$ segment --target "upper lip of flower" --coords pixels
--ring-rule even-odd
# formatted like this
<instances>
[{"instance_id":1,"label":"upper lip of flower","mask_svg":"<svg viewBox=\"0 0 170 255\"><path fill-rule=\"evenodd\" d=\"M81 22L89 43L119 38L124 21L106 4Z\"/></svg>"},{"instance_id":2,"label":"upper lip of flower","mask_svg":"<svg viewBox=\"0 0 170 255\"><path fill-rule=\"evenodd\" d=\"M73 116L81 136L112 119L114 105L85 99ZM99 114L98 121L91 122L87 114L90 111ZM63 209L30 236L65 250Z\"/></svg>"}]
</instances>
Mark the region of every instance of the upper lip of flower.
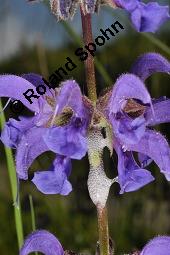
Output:
<instances>
[{"instance_id":1,"label":"upper lip of flower","mask_svg":"<svg viewBox=\"0 0 170 255\"><path fill-rule=\"evenodd\" d=\"M59 241L54 235L47 231L43 230L39 230L35 231L27 237L21 250L20 251L20 255L27 255L32 252L37 251L47 255L51 254L56 255L64 255L64 251Z\"/></svg>"}]
</instances>

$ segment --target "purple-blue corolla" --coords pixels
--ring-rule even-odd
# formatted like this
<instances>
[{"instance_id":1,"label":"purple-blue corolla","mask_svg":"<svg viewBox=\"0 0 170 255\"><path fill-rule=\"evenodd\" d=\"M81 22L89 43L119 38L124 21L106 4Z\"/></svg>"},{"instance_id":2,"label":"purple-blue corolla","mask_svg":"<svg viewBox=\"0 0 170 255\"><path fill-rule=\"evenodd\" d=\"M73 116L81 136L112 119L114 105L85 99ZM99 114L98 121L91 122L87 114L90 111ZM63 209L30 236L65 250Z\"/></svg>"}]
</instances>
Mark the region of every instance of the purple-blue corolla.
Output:
<instances>
[{"instance_id":1,"label":"purple-blue corolla","mask_svg":"<svg viewBox=\"0 0 170 255\"><path fill-rule=\"evenodd\" d=\"M24 105L34 113L34 117L26 117L20 116L19 120L11 119L6 123L1 135L1 140L5 145L16 149L16 169L18 178L28 180L28 169L36 158L41 154L47 151L52 151L57 155L49 170L35 172L33 182L42 193L49 194L58 194L67 195L72 189L71 185L68 179L71 171L71 159L80 159L84 157L88 150L88 144L89 130L93 127L93 123L100 123L100 119L104 119L111 126L112 138L111 143L118 156L118 180L121 189L120 193L135 191L154 180L154 178L149 171L144 169L154 160L168 181L170 180L170 151L168 143L165 138L158 132L153 130L152 126L166 122L170 122L170 100L166 98L152 99L144 83L144 82L152 73L159 72L170 73L170 63L164 58L158 54L154 53L148 53L139 57L129 73L120 76L111 90L98 100L95 107L86 97L82 95L78 84L72 80L63 82L60 87L54 90L50 90L43 96L38 99L33 100L33 104L30 104L23 95L24 91L42 83L42 77L32 74L25 75L22 77L11 75L4 75L0 76L0 96L21 100ZM138 163L134 158L134 152L138 152Z\"/></svg>"},{"instance_id":2,"label":"purple-blue corolla","mask_svg":"<svg viewBox=\"0 0 170 255\"><path fill-rule=\"evenodd\" d=\"M131 20L133 24L137 31L142 32L156 32L156 31L164 22L170 18L169 11L169 7L160 5L156 2L154 1L150 1L150 2L145 4L142 0L113 0L116 5L121 8L124 9L130 14Z\"/></svg>"},{"instance_id":3,"label":"purple-blue corolla","mask_svg":"<svg viewBox=\"0 0 170 255\"><path fill-rule=\"evenodd\" d=\"M109 102L104 112L108 118L112 125L114 137L113 140L113 145L118 155L118 172L119 182L121 189L120 193L136 190L148 183L154 180L152 174L144 167L148 166L153 159L169 182L170 179L170 150L169 145L164 136L163 136L158 132L153 130L152 126L162 123L170 122L170 100L166 98L161 98L157 100L151 98L149 93L144 83L145 80L152 74L156 72L161 72L170 73L170 63L164 58L158 54L154 53L147 53L138 58L131 70L131 74L124 74L117 80L110 94ZM135 161L133 152L138 152L138 159L140 164Z\"/></svg>"},{"instance_id":4,"label":"purple-blue corolla","mask_svg":"<svg viewBox=\"0 0 170 255\"><path fill-rule=\"evenodd\" d=\"M156 237L150 241L148 243L143 249L139 255L170 255L170 237L168 236L158 236L160 237Z\"/></svg>"},{"instance_id":5,"label":"purple-blue corolla","mask_svg":"<svg viewBox=\"0 0 170 255\"><path fill-rule=\"evenodd\" d=\"M4 128L1 135L1 139L5 145L16 149L16 169L18 177L25 180L28 179L28 170L35 158L36 158L43 153L51 150L56 153L56 158L48 171L39 171L34 174L33 182L42 193L49 194L58 194L67 195L72 189L71 185L68 179L71 169L71 159L80 159L86 154L87 148L86 136L89 119L89 114L84 104L79 86L75 81L65 81L59 89L48 91L45 97L42 97L31 104L23 97L23 93L26 88L32 88L42 83L42 77L33 74L29 74L22 77L11 75L2 75L0 78L0 95L6 97L18 99L34 113L34 117L19 117L19 120L9 119Z\"/></svg>"},{"instance_id":6,"label":"purple-blue corolla","mask_svg":"<svg viewBox=\"0 0 170 255\"><path fill-rule=\"evenodd\" d=\"M60 243L56 237L52 234L47 231L43 230L39 230L34 232L27 237L23 246L20 252L20 255L27 255L32 252L41 252L45 255L62 255L66 254ZM134 253L134 255L170 255L170 237L168 236L158 236L160 237L156 237L150 241L148 243L140 252Z\"/></svg>"},{"instance_id":7,"label":"purple-blue corolla","mask_svg":"<svg viewBox=\"0 0 170 255\"><path fill-rule=\"evenodd\" d=\"M25 241L23 246L21 250L20 251L20 255L27 255L33 252L40 252L44 254L45 255L64 255L64 251L60 243L56 237L52 234L47 231L43 230L38 230L29 235Z\"/></svg>"}]
</instances>

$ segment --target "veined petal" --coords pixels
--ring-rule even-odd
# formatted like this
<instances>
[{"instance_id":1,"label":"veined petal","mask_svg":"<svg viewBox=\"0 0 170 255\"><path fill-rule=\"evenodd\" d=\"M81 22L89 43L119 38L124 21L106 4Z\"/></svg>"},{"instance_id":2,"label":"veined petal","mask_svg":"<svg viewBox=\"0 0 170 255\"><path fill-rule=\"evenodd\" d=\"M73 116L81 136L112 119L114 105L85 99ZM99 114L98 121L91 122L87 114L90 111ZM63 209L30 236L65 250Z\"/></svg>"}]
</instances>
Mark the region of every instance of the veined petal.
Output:
<instances>
[{"instance_id":1,"label":"veined petal","mask_svg":"<svg viewBox=\"0 0 170 255\"><path fill-rule=\"evenodd\" d=\"M124 0L114 0L114 1L118 7L125 9L130 12L134 10L136 7L137 9L138 4L138 0L128 0L130 1Z\"/></svg>"},{"instance_id":2,"label":"veined petal","mask_svg":"<svg viewBox=\"0 0 170 255\"><path fill-rule=\"evenodd\" d=\"M45 96L54 96L55 94L53 89L49 89L49 88L42 79L44 78L40 75L33 73L26 73L28 74L23 74L22 77L27 80L36 87L38 87L40 85L44 85L46 87L46 91L44 95L42 95L43 98L45 94Z\"/></svg>"},{"instance_id":3,"label":"veined petal","mask_svg":"<svg viewBox=\"0 0 170 255\"><path fill-rule=\"evenodd\" d=\"M144 135L141 139L139 143L127 145L127 149L132 151L136 151L144 154L153 159L160 169L161 171L165 176L168 181L170 181L170 149L168 144L165 138L159 133L154 131L148 130L146 130Z\"/></svg>"},{"instance_id":4,"label":"veined petal","mask_svg":"<svg viewBox=\"0 0 170 255\"><path fill-rule=\"evenodd\" d=\"M123 114L120 114L120 118L117 117L113 118L110 119L111 123L113 127L113 131L115 136L119 139L122 145L127 143L128 144L132 144L136 143L140 140L143 135L145 131L146 126L146 122L143 116L141 116L135 119L134 120Z\"/></svg>"},{"instance_id":5,"label":"veined petal","mask_svg":"<svg viewBox=\"0 0 170 255\"><path fill-rule=\"evenodd\" d=\"M138 32L155 32L165 21L169 19L169 7L167 6L162 6L155 2L148 3L146 4L139 0L128 0L130 1L124 0L114 0L114 1L118 7L122 8L128 11L131 17L132 22Z\"/></svg>"},{"instance_id":6,"label":"veined petal","mask_svg":"<svg viewBox=\"0 0 170 255\"><path fill-rule=\"evenodd\" d=\"M157 125L162 123L166 123L170 122L170 99L166 99L168 100L163 100L159 102L153 103L153 108L155 116L153 116L152 111L152 109L150 107L146 110L145 115L146 120L147 124L147 125L152 126Z\"/></svg>"},{"instance_id":7,"label":"veined petal","mask_svg":"<svg viewBox=\"0 0 170 255\"><path fill-rule=\"evenodd\" d=\"M33 127L36 120L36 117L25 118L23 117L18 121L14 119L10 118L8 122L6 122L1 134L1 140L5 145L9 147L16 148L16 147L20 140L24 132L30 128Z\"/></svg>"},{"instance_id":8,"label":"veined petal","mask_svg":"<svg viewBox=\"0 0 170 255\"><path fill-rule=\"evenodd\" d=\"M130 74L125 74L120 77L117 81L113 88L111 98L108 107L109 118L112 125L114 134L121 140L123 144L130 143L137 143L145 132L146 122L144 116L142 115L134 119L130 117L125 113L123 111L128 99L135 99L139 100L145 104L151 104L151 99L149 93L146 88L144 84L137 76Z\"/></svg>"},{"instance_id":9,"label":"veined petal","mask_svg":"<svg viewBox=\"0 0 170 255\"><path fill-rule=\"evenodd\" d=\"M78 84L73 80L69 80L67 81L66 81L61 84L61 88L57 99L58 111L58 113L60 113L64 107L68 107L72 108L75 113L79 113L81 111L82 107L82 96L81 91Z\"/></svg>"},{"instance_id":10,"label":"veined petal","mask_svg":"<svg viewBox=\"0 0 170 255\"><path fill-rule=\"evenodd\" d=\"M44 78L40 75L32 73L25 73L27 74L23 74L22 77L27 80L36 87L42 84L45 85L44 81L41 79Z\"/></svg>"},{"instance_id":11,"label":"veined petal","mask_svg":"<svg viewBox=\"0 0 170 255\"><path fill-rule=\"evenodd\" d=\"M23 134L19 143L17 147L16 160L16 169L18 176L21 179L25 179L25 181L28 177L28 169L36 157L37 157L44 152L50 150L45 143L43 139L43 136L46 131L46 128L40 128L34 127L30 129L25 133Z\"/></svg>"},{"instance_id":12,"label":"veined petal","mask_svg":"<svg viewBox=\"0 0 170 255\"><path fill-rule=\"evenodd\" d=\"M45 255L64 255L64 252L62 247L60 243L56 237L54 235L47 231L43 230L39 230L34 232L27 237L21 250L20 251L20 255L27 255L33 252L41 252Z\"/></svg>"},{"instance_id":13,"label":"veined petal","mask_svg":"<svg viewBox=\"0 0 170 255\"><path fill-rule=\"evenodd\" d=\"M170 237L168 236L158 236L160 237L156 237L150 241L149 242L143 249L140 254L141 255L170 255Z\"/></svg>"},{"instance_id":14,"label":"veined petal","mask_svg":"<svg viewBox=\"0 0 170 255\"><path fill-rule=\"evenodd\" d=\"M87 151L87 143L86 139L76 128L69 124L69 125L61 127L57 127L51 128L47 130L46 134L44 134L44 140L47 145L49 149L58 154L69 157L73 159L80 159L85 156L85 155Z\"/></svg>"},{"instance_id":15,"label":"veined petal","mask_svg":"<svg viewBox=\"0 0 170 255\"><path fill-rule=\"evenodd\" d=\"M118 156L118 173L120 188L121 186L120 194L122 194L125 192L131 192L137 190L146 185L154 180L154 178L148 170L141 168L138 165L135 161L133 157L132 152L127 152L129 151L123 152L123 151L121 147L120 146L117 150Z\"/></svg>"},{"instance_id":16,"label":"veined petal","mask_svg":"<svg viewBox=\"0 0 170 255\"><path fill-rule=\"evenodd\" d=\"M48 171L35 172L33 180L32 181L41 192L45 194L55 194L68 195L72 190L72 186L68 180L67 179L70 173L71 169L71 160L68 158L58 155L57 155L56 159L53 163L53 164Z\"/></svg>"},{"instance_id":17,"label":"veined petal","mask_svg":"<svg viewBox=\"0 0 170 255\"><path fill-rule=\"evenodd\" d=\"M20 140L21 134L19 130L15 127L15 121L17 120L13 119L9 119L9 120L5 125L2 131L1 136L1 140L4 144L5 145L12 148L16 148L17 145L19 140ZM14 126L13 124L14 121Z\"/></svg>"},{"instance_id":18,"label":"veined petal","mask_svg":"<svg viewBox=\"0 0 170 255\"><path fill-rule=\"evenodd\" d=\"M136 76L132 74L124 74L117 80L113 88L113 90L109 105L109 109L110 113L114 113L115 114L121 110L125 104L127 99L137 99L144 103L145 104L151 104L151 99L148 91L143 82Z\"/></svg>"},{"instance_id":19,"label":"veined petal","mask_svg":"<svg viewBox=\"0 0 170 255\"><path fill-rule=\"evenodd\" d=\"M142 168L148 166L152 161L152 159L146 155L142 153L138 153L138 159Z\"/></svg>"},{"instance_id":20,"label":"veined petal","mask_svg":"<svg viewBox=\"0 0 170 255\"><path fill-rule=\"evenodd\" d=\"M23 93L27 91L26 90L30 89L34 90L35 88L30 82L23 78L18 76L12 75L1 75L0 78L0 97L7 97L19 100L29 109L32 111L39 112L39 100L35 98L35 99L31 105L25 97L24 97Z\"/></svg>"},{"instance_id":21,"label":"veined petal","mask_svg":"<svg viewBox=\"0 0 170 255\"><path fill-rule=\"evenodd\" d=\"M142 32L156 32L162 24L170 18L169 13L169 7L167 6L162 6L155 2L153 2L145 4L139 1L138 6L134 11L130 12L131 16L132 23L133 23L137 31Z\"/></svg>"},{"instance_id":22,"label":"veined petal","mask_svg":"<svg viewBox=\"0 0 170 255\"><path fill-rule=\"evenodd\" d=\"M159 54L155 53L146 53L148 54L144 54L138 58L132 67L130 72L138 76L139 77L144 81L152 74L157 72L170 73L170 62Z\"/></svg>"}]
</instances>

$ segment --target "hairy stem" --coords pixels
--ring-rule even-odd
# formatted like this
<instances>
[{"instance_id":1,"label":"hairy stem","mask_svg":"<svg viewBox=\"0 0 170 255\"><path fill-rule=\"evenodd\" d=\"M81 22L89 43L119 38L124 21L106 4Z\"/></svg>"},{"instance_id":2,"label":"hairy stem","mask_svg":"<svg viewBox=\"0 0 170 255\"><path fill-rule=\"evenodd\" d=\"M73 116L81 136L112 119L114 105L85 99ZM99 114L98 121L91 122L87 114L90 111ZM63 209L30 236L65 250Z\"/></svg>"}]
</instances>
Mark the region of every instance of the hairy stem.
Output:
<instances>
[{"instance_id":1,"label":"hairy stem","mask_svg":"<svg viewBox=\"0 0 170 255\"><path fill-rule=\"evenodd\" d=\"M95 72L94 62L94 58L90 53L85 61L85 68L86 82L88 91L88 95L89 99L95 103L97 99L96 87ZM92 30L91 21L91 15L89 14L84 14L82 8L80 8L81 12L82 28L83 32L83 36L84 44L87 45L93 42Z\"/></svg>"},{"instance_id":2,"label":"hairy stem","mask_svg":"<svg viewBox=\"0 0 170 255\"><path fill-rule=\"evenodd\" d=\"M101 207L97 207L98 223L99 239L100 251L100 255L109 255L109 237L108 224L107 209L106 207L102 208Z\"/></svg>"}]
</instances>

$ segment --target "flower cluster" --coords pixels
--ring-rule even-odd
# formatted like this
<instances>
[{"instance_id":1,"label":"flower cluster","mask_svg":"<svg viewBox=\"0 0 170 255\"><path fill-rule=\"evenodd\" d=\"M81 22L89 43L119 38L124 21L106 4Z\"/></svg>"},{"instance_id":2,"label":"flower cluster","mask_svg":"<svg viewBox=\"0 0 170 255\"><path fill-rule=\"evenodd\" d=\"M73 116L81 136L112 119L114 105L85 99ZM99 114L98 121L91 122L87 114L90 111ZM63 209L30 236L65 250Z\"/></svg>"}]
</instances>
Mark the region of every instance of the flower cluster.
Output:
<instances>
[{"instance_id":1,"label":"flower cluster","mask_svg":"<svg viewBox=\"0 0 170 255\"><path fill-rule=\"evenodd\" d=\"M32 181L40 191L46 194L58 194L67 195L73 189L68 179L71 171L71 159L80 159L84 157L89 148L90 152L89 139L93 145L93 152L89 154L89 161L94 153L96 157L99 147L109 146L110 151L115 150L118 156L118 181L121 189L120 193L135 191L154 180L154 178L149 171L144 168L150 164L153 159L167 179L170 180L170 149L165 137L158 132L153 130L151 126L166 122L170 122L170 100L166 98L152 99L144 83L145 79L155 72L170 73L170 63L164 58L158 54L154 53L149 53L140 57L131 69L131 73L120 76L110 91L98 99L96 106L91 103L89 99L82 95L78 84L73 80L63 82L60 87L54 90L49 89L45 96L40 97L31 104L23 97L23 92L27 88L36 86L42 82L42 77L34 74L28 74L21 77L10 75L4 75L0 76L0 96L14 98L20 100L34 113L34 117L26 117L20 116L19 120L11 119L6 123L2 132L1 137L2 142L7 146L16 149L16 169L18 177L24 180L28 180L28 169L36 158L41 154L47 151L52 151L56 154L56 158L48 170L35 172L34 177ZM96 146L90 131L93 130L95 135L99 133L99 139L102 136L99 129L95 129L101 124L102 128L109 129L110 134L101 142ZM94 158L92 168L100 164L100 154L98 159ZM134 159L134 152L138 152L138 159L140 164ZM109 182L109 188L112 183L113 182ZM104 171L103 167L100 172Z\"/></svg>"},{"instance_id":2,"label":"flower cluster","mask_svg":"<svg viewBox=\"0 0 170 255\"><path fill-rule=\"evenodd\" d=\"M70 0L64 1L66 0L50 0L50 6L53 13L59 21L61 19L66 20L73 17L79 5L80 5L84 13L85 14L89 13L93 13L99 10L101 4L105 4L109 5L113 8L120 8L126 10L129 14L131 18L132 23L137 31L144 32L154 32L166 21L170 18L169 11L169 7L160 5L156 2L153 2L145 4L140 0L106 0L100 1L92 0L94 1L88 0L82 0L84 1L76 0L77 1ZM28 0L32 2L37 0Z\"/></svg>"}]
</instances>

